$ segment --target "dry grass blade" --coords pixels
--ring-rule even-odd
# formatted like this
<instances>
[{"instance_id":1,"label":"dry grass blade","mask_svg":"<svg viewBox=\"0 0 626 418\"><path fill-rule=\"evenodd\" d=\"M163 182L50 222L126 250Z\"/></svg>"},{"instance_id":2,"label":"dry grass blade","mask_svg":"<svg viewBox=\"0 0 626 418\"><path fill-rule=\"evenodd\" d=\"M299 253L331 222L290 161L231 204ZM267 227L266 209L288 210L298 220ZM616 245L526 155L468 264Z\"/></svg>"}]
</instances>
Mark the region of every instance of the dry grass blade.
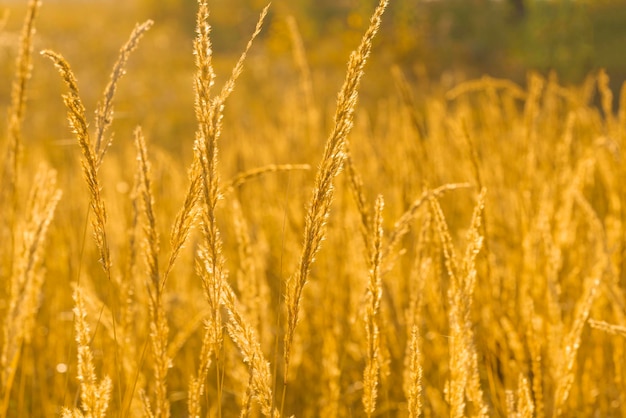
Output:
<instances>
[{"instance_id":1,"label":"dry grass blade","mask_svg":"<svg viewBox=\"0 0 626 418\"><path fill-rule=\"evenodd\" d=\"M104 136L113 121L113 101L118 82L125 73L126 64L130 55L136 48L140 39L143 35L154 23L150 20L141 24L137 24L125 45L121 48L120 53L111 73L103 95L103 102L99 104L96 111L95 124L96 125L95 144L94 150L97 158L97 164L100 165L105 154L112 141L112 137L103 145Z\"/></svg>"},{"instance_id":2,"label":"dry grass blade","mask_svg":"<svg viewBox=\"0 0 626 418\"><path fill-rule=\"evenodd\" d=\"M334 179L339 172L343 164L347 138L353 123L353 117L358 95L358 87L363 74L364 67L371 50L373 39L377 32L380 25L382 15L387 5L387 0L381 0L370 21L370 25L365 33L357 50L352 53L349 60L346 78L338 96L333 129L326 143L324 154L316 178L312 197L306 215L304 237L304 245L297 270L294 275L289 278L286 285L287 327L284 340L284 376L283 407L287 387L291 350L299 314L301 296L304 286L308 280L312 263L321 246L322 241L325 235L325 227L333 198L334 184Z\"/></svg>"}]
</instances>

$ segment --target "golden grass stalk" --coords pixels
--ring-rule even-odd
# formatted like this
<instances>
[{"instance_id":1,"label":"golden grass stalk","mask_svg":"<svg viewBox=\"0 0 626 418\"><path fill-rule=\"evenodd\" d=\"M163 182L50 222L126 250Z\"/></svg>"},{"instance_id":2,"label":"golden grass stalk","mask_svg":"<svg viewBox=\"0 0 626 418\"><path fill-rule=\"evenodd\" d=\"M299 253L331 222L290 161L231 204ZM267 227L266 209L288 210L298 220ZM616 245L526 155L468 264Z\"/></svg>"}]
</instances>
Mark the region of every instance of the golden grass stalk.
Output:
<instances>
[{"instance_id":1,"label":"golden grass stalk","mask_svg":"<svg viewBox=\"0 0 626 418\"><path fill-rule=\"evenodd\" d=\"M200 363L196 376L191 378L189 385L188 406L189 417L197 418L201 416L201 400L205 390L205 383L211 362L212 351L217 345L217 341L215 340L214 327L207 321L205 326L203 339L201 348Z\"/></svg>"},{"instance_id":2,"label":"golden grass stalk","mask_svg":"<svg viewBox=\"0 0 626 418\"><path fill-rule=\"evenodd\" d=\"M389 239L386 248L385 248L383 257L387 258L392 252L398 244L403 236L409 232L411 223L416 217L419 210L431 197L438 197L449 191L460 189L464 189L474 187L469 183L452 183L444 185L432 190L425 190L411 205L401 216L395 223L393 229L389 235ZM385 270L389 270L391 268L387 266Z\"/></svg>"},{"instance_id":3,"label":"golden grass stalk","mask_svg":"<svg viewBox=\"0 0 626 418\"><path fill-rule=\"evenodd\" d=\"M626 327L619 325L613 324L603 321L593 319L589 319L589 325L593 328L606 332L613 335L618 335L626 337Z\"/></svg>"},{"instance_id":4,"label":"golden grass stalk","mask_svg":"<svg viewBox=\"0 0 626 418\"><path fill-rule=\"evenodd\" d=\"M380 358L379 360L380 347L379 334L380 322L379 313L381 300L383 291L381 273L383 233L382 221L383 219L382 214L384 203L383 197L379 195L376 201L374 217L374 223L372 227L373 236L370 240L372 244L370 263L370 271L367 292L368 303L365 317L366 327L367 354L364 375L364 391L362 401L367 416L370 417L374 414L376 407L377 389L379 378Z\"/></svg>"},{"instance_id":5,"label":"golden grass stalk","mask_svg":"<svg viewBox=\"0 0 626 418\"><path fill-rule=\"evenodd\" d=\"M153 24L152 20L148 20L141 24L137 24L133 30L128 40L121 48L117 60L114 65L103 94L103 101L98 104L95 116L95 140L94 151L96 155L98 165L100 165L105 154L112 141L112 137L103 144L104 136L113 121L113 101L117 87L119 81L125 73L125 68L130 55L136 48L140 39L143 35Z\"/></svg>"},{"instance_id":6,"label":"golden grass stalk","mask_svg":"<svg viewBox=\"0 0 626 418\"><path fill-rule=\"evenodd\" d=\"M206 332L203 341L200 371L208 369L209 358L203 354L213 352L216 357L216 376L217 402L221 404L221 349L223 338L223 332L221 322L220 302L222 295L222 287L224 262L218 228L216 223L215 210L219 196L219 180L217 170L217 139L220 135L221 107L216 108L212 102L210 94L214 83L215 75L212 65L212 48L209 35L208 17L209 13L206 1L199 1L196 26L197 35L194 44L194 50L196 67L195 86L195 111L198 124L195 143L195 153L201 178L200 189L202 198L201 202L202 230L204 241L198 252L196 264L196 269L202 280L205 294L211 313L207 321L208 332L213 337L208 339ZM195 411L199 408L193 403L189 408ZM204 376L198 374L197 381L204 380ZM200 386L194 390L200 391L204 388ZM210 343L212 347L206 346ZM219 413L221 417L221 407Z\"/></svg>"},{"instance_id":7,"label":"golden grass stalk","mask_svg":"<svg viewBox=\"0 0 626 418\"><path fill-rule=\"evenodd\" d=\"M566 410L566 402L575 378L575 373L574 368L576 360L576 356L581 343L582 332L589 315L590 310L596 295L605 266L600 266L602 270L594 272L594 275L585 280L585 287L584 292L576 307L574 321L570 330L563 342L562 353L557 370L557 383L555 391L555 398L554 417L562 417Z\"/></svg>"},{"instance_id":8,"label":"golden grass stalk","mask_svg":"<svg viewBox=\"0 0 626 418\"><path fill-rule=\"evenodd\" d=\"M227 330L231 338L238 347L242 354L244 362L249 366L251 375L250 386L252 392L252 396L259 404L262 413L266 416L272 417L277 416L277 411L273 411L273 398L271 386L272 381L269 363L265 360L258 337L255 331L243 317L234 292L226 282L224 282L223 293L223 305L227 311L229 316L229 320L227 324Z\"/></svg>"},{"instance_id":9,"label":"golden grass stalk","mask_svg":"<svg viewBox=\"0 0 626 418\"><path fill-rule=\"evenodd\" d=\"M420 236L415 253L415 258L409 278L409 304L406 314L406 323L408 339L404 358L403 389L408 405L408 412L410 417L417 417L422 413L424 384L423 377L421 338L419 330L419 325L422 321L421 311L425 302L425 285L432 276L434 271L431 239L432 229L432 216L427 212L421 226Z\"/></svg>"},{"instance_id":10,"label":"golden grass stalk","mask_svg":"<svg viewBox=\"0 0 626 418\"><path fill-rule=\"evenodd\" d=\"M158 260L159 248L159 239L157 229L150 174L151 168L148 160L145 140L141 128L137 127L134 134L137 153L139 180L139 190L141 197L144 215L146 219L144 230L145 237L143 242L146 264L148 268L148 280L147 287L150 298L149 302L150 320L150 336L152 349L154 357L154 383L155 391L154 416L166 418L170 415L169 401L167 395L167 374L170 362L167 353L167 342L169 331L164 307ZM145 405L146 409L150 409L149 405Z\"/></svg>"},{"instance_id":11,"label":"golden grass stalk","mask_svg":"<svg viewBox=\"0 0 626 418\"><path fill-rule=\"evenodd\" d=\"M139 193L141 197L143 212L147 222L144 228L145 238L144 242L146 263L148 267L149 281L149 293L153 304L156 303L161 295L160 292L160 277L158 261L159 247L159 238L156 223L156 216L154 210L154 198L152 193L151 174L151 166L147 154L147 150L144 136L141 128L137 127L134 132L134 138L137 151L137 157L138 167L137 171L139 178Z\"/></svg>"},{"instance_id":12,"label":"golden grass stalk","mask_svg":"<svg viewBox=\"0 0 626 418\"><path fill-rule=\"evenodd\" d=\"M451 409L451 417L464 417L466 412L466 399L472 402L476 416L487 417L488 409L483 397L478 370L478 357L471 320L471 309L473 293L477 274L475 265L476 259L482 246L483 238L480 234L481 214L483 214L486 191L484 188L480 193L468 234L468 244L460 266L452 241L443 212L436 198L431 195L430 200L431 205L442 244L447 269L450 280L448 295L450 306L449 316L451 333L450 348L450 379L448 396Z\"/></svg>"},{"instance_id":13,"label":"golden grass stalk","mask_svg":"<svg viewBox=\"0 0 626 418\"><path fill-rule=\"evenodd\" d=\"M102 149L102 139L113 118L113 109L112 105L117 83L124 73L124 68L129 55L135 48L143 33L151 26L152 22L148 21L141 25L138 25L132 33L128 42L122 47L118 60L114 66L109 83L105 89L104 100L96 113L96 141L95 146L90 139L84 105L81 100L77 82L68 62L59 54L49 50L41 51L41 54L51 59L68 87L69 92L62 97L68 110L68 120L71 128L77 137L83 158L81 162L85 179L91 196L90 205L94 215L92 222L96 244L100 254L100 261L107 277L111 280L111 261L106 229L107 216L105 206L101 196L102 187L97 174L106 148Z\"/></svg>"},{"instance_id":14,"label":"golden grass stalk","mask_svg":"<svg viewBox=\"0 0 626 418\"><path fill-rule=\"evenodd\" d=\"M346 171L348 175L350 188L360 216L360 227L362 238L364 242L367 253L367 259L371 260L372 256L371 252L372 246L370 239L372 235L371 228L372 224L370 211L367 205L365 194L363 188L363 182L361 177L357 171L352 158L351 153L347 149L345 160Z\"/></svg>"},{"instance_id":15,"label":"golden grass stalk","mask_svg":"<svg viewBox=\"0 0 626 418\"><path fill-rule=\"evenodd\" d=\"M613 94L610 88L609 83L610 80L608 75L604 69L601 69L598 75L597 83L599 92L600 92L601 104L607 126L610 130L614 125L615 120L613 112Z\"/></svg>"},{"instance_id":16,"label":"golden grass stalk","mask_svg":"<svg viewBox=\"0 0 626 418\"><path fill-rule=\"evenodd\" d=\"M189 173L190 182L184 199L183 206L177 214L170 234L170 244L171 250L170 255L161 285L163 287L188 237L193 226L197 220L198 214L198 204L201 197L200 188L202 178L197 164L195 160Z\"/></svg>"},{"instance_id":17,"label":"golden grass stalk","mask_svg":"<svg viewBox=\"0 0 626 418\"><path fill-rule=\"evenodd\" d=\"M553 417L561 417L566 411L566 405L575 377L575 368L576 359L581 343L582 333L589 317L590 311L597 294L602 279L609 267L610 261L606 247L606 235L602 223L589 203L580 192L574 192L574 199L583 212L586 218L595 239L595 253L596 261L588 277L583 280L583 292L574 310L574 318L570 329L563 339L561 351L555 371L556 381L554 410Z\"/></svg>"},{"instance_id":18,"label":"golden grass stalk","mask_svg":"<svg viewBox=\"0 0 626 418\"><path fill-rule=\"evenodd\" d=\"M388 0L381 0L372 17L368 28L361 41L360 45L350 56L346 77L338 96L333 129L326 143L324 154L316 177L314 189L306 215L303 248L296 273L287 280L286 288L287 324L284 342L283 407L287 388L291 351L298 318L303 288L309 278L311 266L321 246L325 233L326 222L328 218L333 197L334 185L334 179L341 169L344 160L347 137L352 127L354 113L358 95L358 88L364 72L364 67L371 51L373 39L377 32L380 25L382 15L387 5Z\"/></svg>"},{"instance_id":19,"label":"golden grass stalk","mask_svg":"<svg viewBox=\"0 0 626 418\"><path fill-rule=\"evenodd\" d=\"M85 109L81 100L76 79L67 61L59 54L49 50L45 50L40 53L53 61L69 90L63 97L64 102L68 110L68 119L70 126L77 138L83 157L81 161L84 175L91 196L90 205L94 215L92 221L94 236L100 256L100 262L108 279L111 280L111 268L110 251L105 227L107 218L105 206L101 194L102 189L98 175L98 159L90 139L87 120L85 114Z\"/></svg>"},{"instance_id":20,"label":"golden grass stalk","mask_svg":"<svg viewBox=\"0 0 626 418\"><path fill-rule=\"evenodd\" d=\"M31 77L32 69L33 38L35 34L34 22L41 4L40 0L30 0L20 36L20 45L16 61L16 75L11 86L11 102L8 114L8 140L4 163L0 199L3 207L15 207L15 197L18 179L19 163L21 148L21 127L24 117L26 105L26 88ZM9 206L7 199L13 202ZM9 219L14 218L11 213Z\"/></svg>"},{"instance_id":21,"label":"golden grass stalk","mask_svg":"<svg viewBox=\"0 0 626 418\"><path fill-rule=\"evenodd\" d=\"M206 298L212 312L208 320L208 326L212 328L212 338L203 341L212 341L214 345L213 350L216 356L217 364L216 372L217 378L218 403L221 402L221 366L220 353L222 341L222 323L220 309L225 275L222 243L216 220L215 212L218 201L221 197L219 176L217 168L218 162L218 147L217 142L221 133L224 103L234 88L235 82L243 69L243 64L253 41L260 31L269 6L262 11L254 33L233 69L231 75L217 97L211 98L211 90L215 77L212 65L212 52L209 34L210 28L208 21L208 7L206 1L199 0L199 5L196 24L196 38L194 42L196 73L194 81L195 89L195 111L198 124L195 145L195 157L201 178L200 187L202 221L201 226L204 241L198 253L197 270L202 280ZM209 352L209 347L203 347L201 352Z\"/></svg>"},{"instance_id":22,"label":"golden grass stalk","mask_svg":"<svg viewBox=\"0 0 626 418\"><path fill-rule=\"evenodd\" d=\"M509 80L495 78L488 76L484 76L479 79L466 81L457 85L446 93L446 98L449 100L454 100L465 94L477 91L482 91L488 89L498 89L505 90L513 97L519 99L525 99L527 95L519 85Z\"/></svg>"},{"instance_id":23,"label":"golden grass stalk","mask_svg":"<svg viewBox=\"0 0 626 418\"><path fill-rule=\"evenodd\" d=\"M418 418L422 412L422 400L423 370L421 364L421 355L419 340L419 332L418 327L415 323L411 329L409 347L409 355L410 355L408 364L409 368L409 380L407 383L408 390L406 394L408 405L409 418Z\"/></svg>"},{"instance_id":24,"label":"golden grass stalk","mask_svg":"<svg viewBox=\"0 0 626 418\"><path fill-rule=\"evenodd\" d=\"M111 379L107 376L98 383L94 362L93 354L89 346L92 338L87 320L86 308L83 301L82 292L79 286L75 286L73 297L75 304L74 312L75 317L76 340L78 348L78 364L77 375L80 386L80 390L81 408L84 413L82 416L78 409L64 412L65 416L81 416L97 418L101 418L105 417L109 404L112 387Z\"/></svg>"},{"instance_id":25,"label":"golden grass stalk","mask_svg":"<svg viewBox=\"0 0 626 418\"><path fill-rule=\"evenodd\" d=\"M0 360L2 399L2 417L6 413L10 394L13 382L20 360L23 342L29 343L35 324L35 317L40 305L40 294L44 279L43 255L49 227L62 192L56 187L56 171L41 166L36 176L25 210L26 217L18 229L21 233L18 237L14 251L12 270L9 282L10 286L10 293L7 312L3 326L3 344Z\"/></svg>"},{"instance_id":26,"label":"golden grass stalk","mask_svg":"<svg viewBox=\"0 0 626 418\"><path fill-rule=\"evenodd\" d=\"M224 192L240 187L250 180L268 173L297 170L310 170L310 165L306 164L270 164L268 165L252 169L238 174L226 183L223 188Z\"/></svg>"},{"instance_id":27,"label":"golden grass stalk","mask_svg":"<svg viewBox=\"0 0 626 418\"><path fill-rule=\"evenodd\" d=\"M314 100L313 87L312 78L306 56L306 52L304 46L296 20L293 16L288 16L287 21L292 46L293 58L300 77L299 84L303 100L304 110L306 118L306 131L308 135L308 140L313 141L317 132L317 128L319 119L319 115Z\"/></svg>"},{"instance_id":28,"label":"golden grass stalk","mask_svg":"<svg viewBox=\"0 0 626 418\"><path fill-rule=\"evenodd\" d=\"M527 378L521 374L520 374L518 382L517 409L520 418L534 418L534 407L530 385Z\"/></svg>"}]
</instances>

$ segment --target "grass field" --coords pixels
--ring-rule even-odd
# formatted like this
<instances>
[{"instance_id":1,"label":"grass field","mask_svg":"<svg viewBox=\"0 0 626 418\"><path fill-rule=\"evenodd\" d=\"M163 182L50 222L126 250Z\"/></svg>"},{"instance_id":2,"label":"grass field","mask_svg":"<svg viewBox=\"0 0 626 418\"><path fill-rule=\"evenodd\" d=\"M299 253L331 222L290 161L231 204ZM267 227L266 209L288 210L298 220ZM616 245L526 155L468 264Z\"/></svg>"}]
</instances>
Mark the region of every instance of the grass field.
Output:
<instances>
[{"instance_id":1,"label":"grass field","mask_svg":"<svg viewBox=\"0 0 626 418\"><path fill-rule=\"evenodd\" d=\"M421 90L413 73L377 63L379 29L388 2L381 0L351 45L342 83L339 68L311 68L295 18L271 26L272 35L260 40L267 9L260 10L257 26L248 27L251 41L241 40L242 55L220 57L212 42L208 4L199 1L194 41L189 43L150 21L111 32L95 7L85 7L85 26L60 24L61 12L48 22L37 0L11 10L23 17L22 34L2 25L1 106L8 116L0 122L2 154L0 169L0 304L0 417L133 417L252 417L453 416L515 417L626 416L626 227L625 188L626 88L613 93L605 71L592 73L578 86L562 86L554 73L547 77L530 72L524 85L488 76L451 86L432 84ZM88 38L105 34L105 42L89 43Z\"/></svg>"}]
</instances>

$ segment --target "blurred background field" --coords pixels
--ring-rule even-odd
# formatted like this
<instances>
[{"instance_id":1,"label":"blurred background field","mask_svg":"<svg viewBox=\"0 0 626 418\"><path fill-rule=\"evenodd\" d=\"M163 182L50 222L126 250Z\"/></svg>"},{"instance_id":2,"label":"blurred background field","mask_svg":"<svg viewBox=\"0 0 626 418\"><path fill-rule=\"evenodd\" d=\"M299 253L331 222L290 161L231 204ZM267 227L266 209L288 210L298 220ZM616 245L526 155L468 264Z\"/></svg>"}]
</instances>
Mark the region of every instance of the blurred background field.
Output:
<instances>
[{"instance_id":1,"label":"blurred background field","mask_svg":"<svg viewBox=\"0 0 626 418\"><path fill-rule=\"evenodd\" d=\"M529 69L547 76L553 70L563 85L580 84L589 73L604 67L611 76L611 87L617 91L626 77L626 55L618 52L626 39L626 2L619 0L579 1L565 0L543 1L440 0L436 1L396 0L390 6L377 41L377 52L368 65L371 82L363 86L362 105L371 109L377 98L395 90L390 69L397 65L414 87L417 97L423 97L435 89L448 89L462 81L487 75L509 79L524 86ZM181 142L164 139L188 133L193 124L192 101L187 92L191 83L193 58L191 54L196 2L192 0L75 1L71 0L45 1L38 27L35 49L50 48L62 52L71 63L89 62L76 68L86 104L94 104L121 43L136 22L151 18L157 23L130 64L129 72L141 73L141 80L126 84L120 93L117 121L132 126L141 121L158 143L176 151ZM285 99L284 81L297 78L292 57L292 44L287 23L287 16L293 16L297 22L312 73L316 101L325 108L332 107L348 53L354 48L368 22L368 14L375 2L371 0L278 0L273 2L268 21L252 54L252 62L239 85L237 97L246 99L230 107L239 116L243 105L250 117L276 117L263 112ZM218 70L218 77L224 77L245 42L263 2L256 0L216 0L211 2L212 35ZM6 80L10 79L25 2L5 1L3 9L8 11L5 28L0 36L1 77ZM49 79L47 72L35 65L33 84L33 106L58 96L60 84ZM49 137L57 140L66 135L59 112L34 112L29 116L45 118ZM0 104L8 104L10 83L0 85ZM167 113L167 120L154 116Z\"/></svg>"}]
</instances>

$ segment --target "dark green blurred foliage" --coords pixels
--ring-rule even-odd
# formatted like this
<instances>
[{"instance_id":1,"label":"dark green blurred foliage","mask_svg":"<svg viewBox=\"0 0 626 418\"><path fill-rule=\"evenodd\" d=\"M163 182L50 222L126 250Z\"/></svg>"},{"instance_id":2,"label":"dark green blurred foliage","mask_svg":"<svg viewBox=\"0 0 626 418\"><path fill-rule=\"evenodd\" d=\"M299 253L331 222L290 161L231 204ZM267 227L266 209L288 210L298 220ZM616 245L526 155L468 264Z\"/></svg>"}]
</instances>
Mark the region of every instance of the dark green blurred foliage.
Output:
<instances>
[{"instance_id":1,"label":"dark green blurred foliage","mask_svg":"<svg viewBox=\"0 0 626 418\"><path fill-rule=\"evenodd\" d=\"M477 77L486 74L523 81L528 70L533 69L545 73L553 69L565 83L578 83L589 72L604 66L614 79L622 79L626 74L626 55L618 53L626 37L626 2L618 0L592 1L557 0L549 1L527 0L441 0L437 1L395 0L390 3L379 40L386 66L397 63L411 73L417 68L426 70L431 79L438 79L444 74L454 74L454 80ZM271 51L284 54L290 47L289 39L271 39L286 34L284 22L286 16L293 15L296 19L313 65L340 64L358 39L376 2L372 0L276 0L272 3L269 23L261 38L272 41ZM260 11L267 3L263 0L215 0L210 3L215 51L225 53L239 51ZM159 23L174 25L188 37L192 36L196 0L140 0L143 9Z\"/></svg>"}]
</instances>

